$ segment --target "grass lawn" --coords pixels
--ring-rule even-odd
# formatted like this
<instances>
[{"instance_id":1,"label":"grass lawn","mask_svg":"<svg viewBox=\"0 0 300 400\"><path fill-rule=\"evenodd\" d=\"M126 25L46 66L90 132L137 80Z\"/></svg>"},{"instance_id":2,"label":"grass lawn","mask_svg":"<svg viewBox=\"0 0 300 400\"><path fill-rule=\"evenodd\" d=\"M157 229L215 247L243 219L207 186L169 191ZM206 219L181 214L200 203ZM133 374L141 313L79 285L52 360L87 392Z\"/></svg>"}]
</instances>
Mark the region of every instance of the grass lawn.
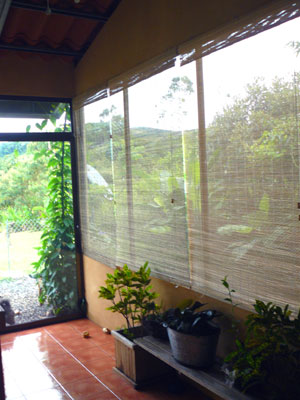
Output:
<instances>
[{"instance_id":1,"label":"grass lawn","mask_svg":"<svg viewBox=\"0 0 300 400\"><path fill-rule=\"evenodd\" d=\"M0 232L0 278L13 277L27 275L32 272L33 269L31 263L38 260L37 252L34 248L40 246L40 240L41 232L19 232L10 234L10 244L9 248L10 260L10 272L8 266L8 250L6 234L5 232Z\"/></svg>"}]
</instances>

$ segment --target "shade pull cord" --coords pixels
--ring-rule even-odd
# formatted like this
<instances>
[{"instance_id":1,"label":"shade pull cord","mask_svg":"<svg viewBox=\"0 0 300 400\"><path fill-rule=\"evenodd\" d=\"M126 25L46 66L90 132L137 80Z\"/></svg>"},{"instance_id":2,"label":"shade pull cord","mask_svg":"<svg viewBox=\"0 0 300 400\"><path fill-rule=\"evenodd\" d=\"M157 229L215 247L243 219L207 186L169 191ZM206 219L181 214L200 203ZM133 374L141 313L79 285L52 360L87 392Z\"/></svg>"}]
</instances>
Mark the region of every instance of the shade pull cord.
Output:
<instances>
[{"instance_id":1,"label":"shade pull cord","mask_svg":"<svg viewBox=\"0 0 300 400\"><path fill-rule=\"evenodd\" d=\"M45 0L47 1L47 6L45 12L45 13L47 16L51 15L51 9L49 4L49 0Z\"/></svg>"}]
</instances>

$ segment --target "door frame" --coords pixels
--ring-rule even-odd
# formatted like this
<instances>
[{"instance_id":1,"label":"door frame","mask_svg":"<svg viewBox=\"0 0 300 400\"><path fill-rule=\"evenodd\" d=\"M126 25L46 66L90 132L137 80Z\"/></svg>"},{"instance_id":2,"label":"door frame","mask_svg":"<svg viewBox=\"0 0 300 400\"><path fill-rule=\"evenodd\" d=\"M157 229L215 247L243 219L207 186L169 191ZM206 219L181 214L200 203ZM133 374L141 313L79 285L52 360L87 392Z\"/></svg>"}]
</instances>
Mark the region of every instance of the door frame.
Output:
<instances>
[{"instance_id":1,"label":"door frame","mask_svg":"<svg viewBox=\"0 0 300 400\"><path fill-rule=\"evenodd\" d=\"M19 331L67 321L76 319L86 317L86 306L83 267L83 259L81 241L80 224L78 170L76 143L74 129L74 121L71 98L42 97L32 96L18 96L0 95L0 100L17 100L45 102L57 102L70 104L71 126L71 132L27 132L5 133L0 133L0 142L6 141L13 142L50 142L69 142L71 147L72 190L73 198L73 210L74 226L76 266L77 277L78 307L81 311L75 312L71 315L65 316L56 316L43 319L5 327L4 329L0 327L0 334Z\"/></svg>"}]
</instances>

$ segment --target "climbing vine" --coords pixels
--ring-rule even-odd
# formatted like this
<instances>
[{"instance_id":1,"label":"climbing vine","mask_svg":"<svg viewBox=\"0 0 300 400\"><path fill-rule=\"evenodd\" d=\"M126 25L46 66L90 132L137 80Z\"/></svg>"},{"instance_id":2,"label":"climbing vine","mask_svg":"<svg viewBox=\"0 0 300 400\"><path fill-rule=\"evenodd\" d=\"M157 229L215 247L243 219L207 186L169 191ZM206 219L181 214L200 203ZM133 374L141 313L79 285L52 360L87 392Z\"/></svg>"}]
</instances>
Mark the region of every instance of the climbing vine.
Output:
<instances>
[{"instance_id":1,"label":"climbing vine","mask_svg":"<svg viewBox=\"0 0 300 400\"><path fill-rule=\"evenodd\" d=\"M49 142L48 147L43 149L34 156L37 159L44 156L48 159L48 180L47 194L48 202L45 208L43 215L45 222L44 228L41 237L41 245L38 249L39 260L33 264L34 268L34 276L38 281L40 288L40 294L39 299L42 304L46 302L52 307L55 314L62 312L68 312L76 307L77 299L77 286L75 258L74 224L73 217L72 183L71 166L71 157L70 144L66 142ZM63 127L56 127L55 132L70 131L70 111L68 107L65 111L65 121ZM37 127L42 130L47 125L44 122ZM52 124L56 124L56 121L51 119Z\"/></svg>"}]
</instances>

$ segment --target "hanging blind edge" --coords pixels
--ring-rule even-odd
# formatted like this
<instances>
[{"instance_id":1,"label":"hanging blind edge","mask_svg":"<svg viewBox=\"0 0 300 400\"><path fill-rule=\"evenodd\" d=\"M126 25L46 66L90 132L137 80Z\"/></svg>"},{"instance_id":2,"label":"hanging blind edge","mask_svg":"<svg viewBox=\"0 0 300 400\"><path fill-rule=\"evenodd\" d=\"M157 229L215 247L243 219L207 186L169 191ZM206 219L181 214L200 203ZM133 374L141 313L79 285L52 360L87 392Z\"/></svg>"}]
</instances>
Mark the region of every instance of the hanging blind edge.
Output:
<instances>
[{"instance_id":1,"label":"hanging blind edge","mask_svg":"<svg viewBox=\"0 0 300 400\"><path fill-rule=\"evenodd\" d=\"M183 65L212 53L221 49L250 37L300 16L300 0L278 0L245 15L232 22L226 24L221 27L197 36L179 45L177 52L181 59L181 65ZM265 23L266 17L270 18L269 24ZM285 11L288 15L277 15Z\"/></svg>"},{"instance_id":2,"label":"hanging blind edge","mask_svg":"<svg viewBox=\"0 0 300 400\"><path fill-rule=\"evenodd\" d=\"M124 73L118 75L109 80L74 97L73 102L73 108L76 110L108 96L108 94L112 95L120 91L144 80L173 66L174 66L177 55L177 51L176 48L172 48L160 55L155 57L132 68Z\"/></svg>"}]
</instances>

